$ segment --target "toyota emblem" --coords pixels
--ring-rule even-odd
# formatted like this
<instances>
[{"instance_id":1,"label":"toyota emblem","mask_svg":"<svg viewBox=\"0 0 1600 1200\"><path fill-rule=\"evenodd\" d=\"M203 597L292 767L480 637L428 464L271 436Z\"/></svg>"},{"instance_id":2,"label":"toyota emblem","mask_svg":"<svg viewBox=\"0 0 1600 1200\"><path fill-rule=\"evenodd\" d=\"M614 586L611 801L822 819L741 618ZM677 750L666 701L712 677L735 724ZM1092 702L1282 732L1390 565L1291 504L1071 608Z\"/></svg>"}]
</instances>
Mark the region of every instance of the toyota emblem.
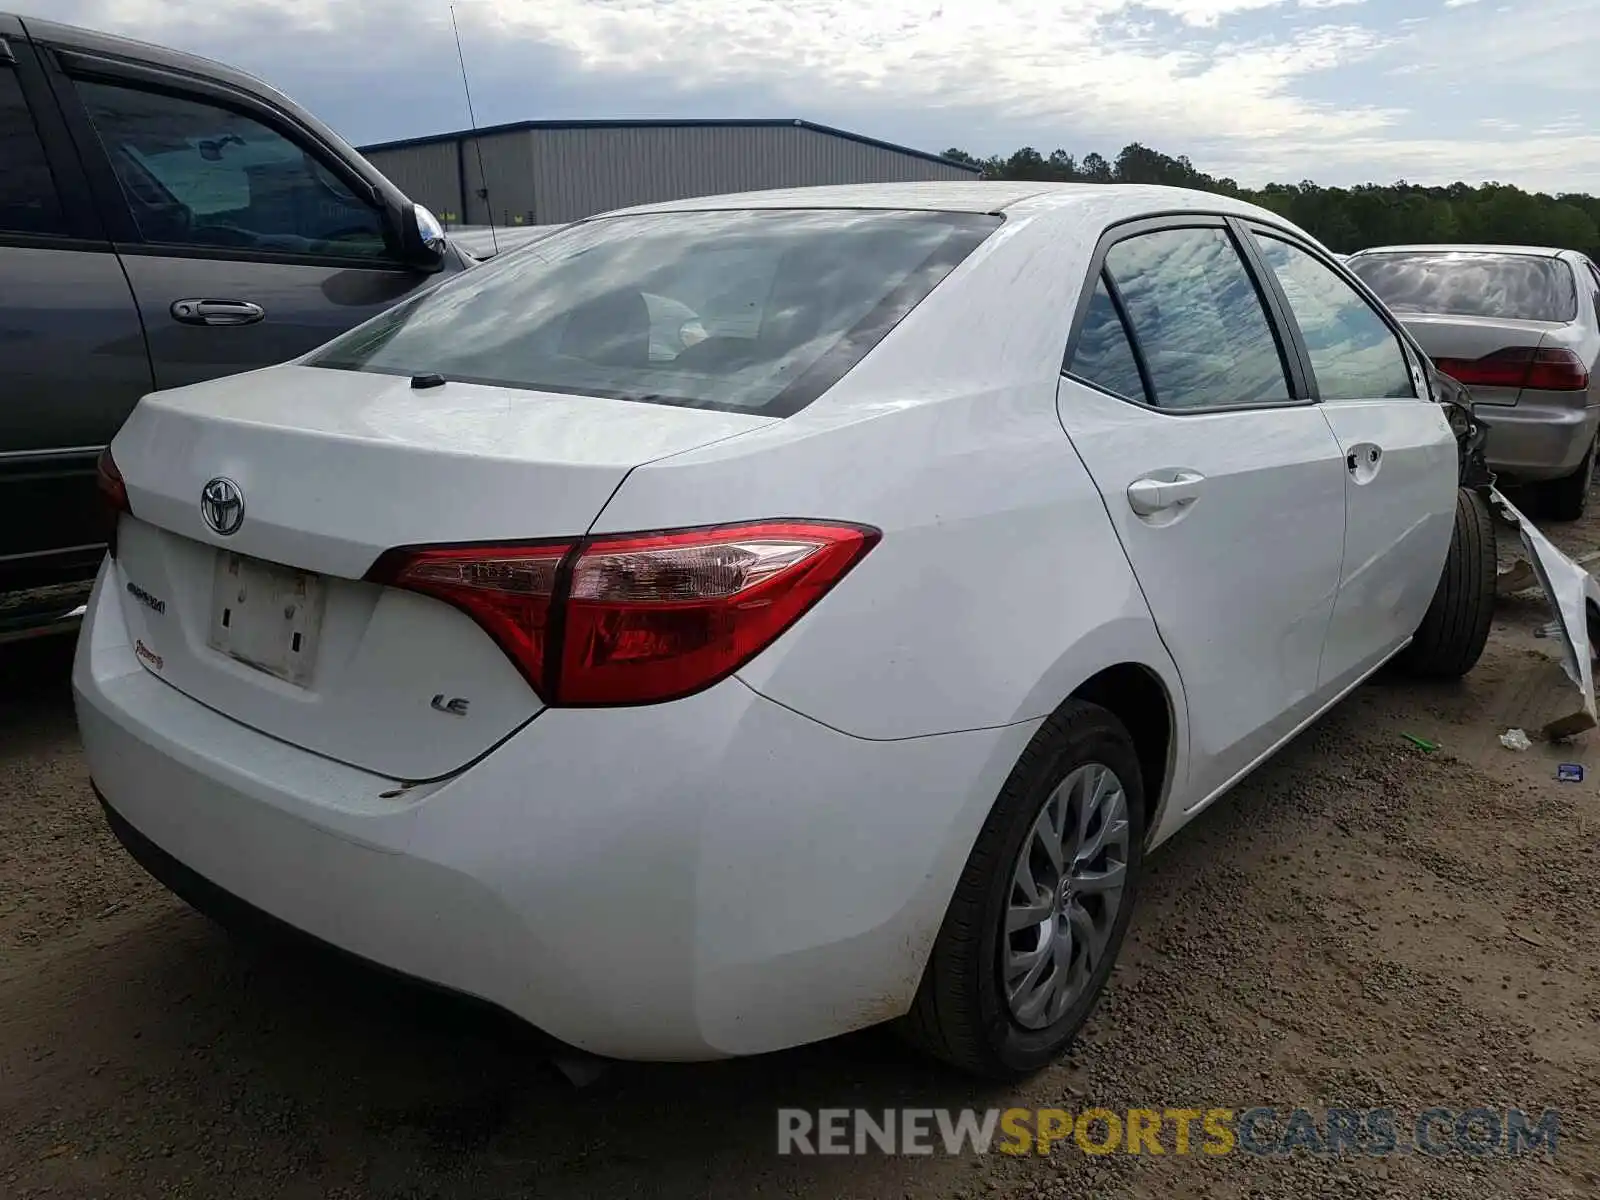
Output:
<instances>
[{"instance_id":1,"label":"toyota emblem","mask_svg":"<svg viewBox=\"0 0 1600 1200\"><path fill-rule=\"evenodd\" d=\"M238 485L226 477L217 477L210 480L203 488L200 504L201 514L207 526L219 535L226 536L233 534L240 528L244 517L244 498Z\"/></svg>"}]
</instances>

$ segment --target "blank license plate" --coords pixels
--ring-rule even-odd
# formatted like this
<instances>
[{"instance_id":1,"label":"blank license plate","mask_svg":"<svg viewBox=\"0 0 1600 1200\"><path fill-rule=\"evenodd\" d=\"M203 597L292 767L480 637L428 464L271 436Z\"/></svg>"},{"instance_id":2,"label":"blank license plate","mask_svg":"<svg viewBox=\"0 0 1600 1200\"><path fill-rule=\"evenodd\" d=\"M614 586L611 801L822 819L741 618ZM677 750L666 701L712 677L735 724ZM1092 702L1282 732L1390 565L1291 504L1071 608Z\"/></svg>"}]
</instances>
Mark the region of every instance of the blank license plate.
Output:
<instances>
[{"instance_id":1,"label":"blank license plate","mask_svg":"<svg viewBox=\"0 0 1600 1200\"><path fill-rule=\"evenodd\" d=\"M209 646L277 678L302 687L310 680L314 668L324 600L324 585L320 576L220 550L215 567Z\"/></svg>"}]
</instances>

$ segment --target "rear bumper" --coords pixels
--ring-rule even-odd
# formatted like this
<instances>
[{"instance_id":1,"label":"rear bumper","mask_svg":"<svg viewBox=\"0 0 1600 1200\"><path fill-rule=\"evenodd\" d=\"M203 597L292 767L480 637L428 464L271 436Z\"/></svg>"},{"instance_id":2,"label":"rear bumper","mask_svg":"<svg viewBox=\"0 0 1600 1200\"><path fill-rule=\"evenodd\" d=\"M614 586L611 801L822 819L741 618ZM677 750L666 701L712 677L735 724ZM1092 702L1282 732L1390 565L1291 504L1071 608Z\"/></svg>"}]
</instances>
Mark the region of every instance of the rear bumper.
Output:
<instances>
[{"instance_id":1,"label":"rear bumper","mask_svg":"<svg viewBox=\"0 0 1600 1200\"><path fill-rule=\"evenodd\" d=\"M359 966L384 973L388 978L413 984L472 1003L483 1003L477 998L397 972L305 933L243 900L192 871L135 829L108 802L96 786L94 790L110 830L130 856L158 881L196 909L225 924L231 930L243 930L273 938L277 944L293 944L304 949L328 953ZM487 1011L501 1011L489 1005Z\"/></svg>"},{"instance_id":2,"label":"rear bumper","mask_svg":"<svg viewBox=\"0 0 1600 1200\"><path fill-rule=\"evenodd\" d=\"M139 665L129 648L118 605L95 592L80 639L73 684L91 774L108 807L135 837L204 882L302 932L383 967L495 1003L570 1046L618 1058L690 1060L761 1052L825 1038L895 1017L908 1009L959 871L999 788L1038 723L898 742L869 742L839 734L762 698L735 679L675 704L616 710L551 710L463 774L385 798L395 783L278 742L195 703Z\"/></svg>"},{"instance_id":3,"label":"rear bumper","mask_svg":"<svg viewBox=\"0 0 1600 1200\"><path fill-rule=\"evenodd\" d=\"M1534 482L1561 478L1576 470L1600 427L1600 408L1576 408L1565 404L1548 402L1526 393L1515 406L1475 405L1475 413L1490 426L1485 455L1491 469L1521 481Z\"/></svg>"}]
</instances>

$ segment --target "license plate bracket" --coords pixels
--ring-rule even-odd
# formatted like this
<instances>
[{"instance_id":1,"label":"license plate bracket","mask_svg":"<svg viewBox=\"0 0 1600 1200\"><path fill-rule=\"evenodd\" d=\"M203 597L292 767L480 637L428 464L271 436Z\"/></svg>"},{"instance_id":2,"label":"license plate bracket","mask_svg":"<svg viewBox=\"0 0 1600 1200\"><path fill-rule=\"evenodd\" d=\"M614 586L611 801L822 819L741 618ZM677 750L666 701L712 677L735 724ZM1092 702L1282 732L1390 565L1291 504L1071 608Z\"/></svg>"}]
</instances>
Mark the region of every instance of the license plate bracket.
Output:
<instances>
[{"instance_id":1,"label":"license plate bracket","mask_svg":"<svg viewBox=\"0 0 1600 1200\"><path fill-rule=\"evenodd\" d=\"M208 642L210 648L292 685L305 687L314 673L326 591L321 576L227 551L217 551Z\"/></svg>"}]
</instances>

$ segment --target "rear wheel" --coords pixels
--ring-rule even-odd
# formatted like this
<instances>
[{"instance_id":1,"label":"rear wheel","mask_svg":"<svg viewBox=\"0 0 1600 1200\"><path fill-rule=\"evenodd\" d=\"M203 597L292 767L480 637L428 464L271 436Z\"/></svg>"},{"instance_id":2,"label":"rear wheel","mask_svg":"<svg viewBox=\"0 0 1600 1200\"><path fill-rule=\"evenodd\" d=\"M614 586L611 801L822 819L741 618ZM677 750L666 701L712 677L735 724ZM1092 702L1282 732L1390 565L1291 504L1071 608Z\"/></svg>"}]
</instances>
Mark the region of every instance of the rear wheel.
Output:
<instances>
[{"instance_id":1,"label":"rear wheel","mask_svg":"<svg viewBox=\"0 0 1600 1200\"><path fill-rule=\"evenodd\" d=\"M1572 521L1581 518L1585 513L1594 479L1596 448L1592 442L1580 465L1572 474L1540 485L1538 492L1541 510L1544 515L1555 521Z\"/></svg>"},{"instance_id":2,"label":"rear wheel","mask_svg":"<svg viewBox=\"0 0 1600 1200\"><path fill-rule=\"evenodd\" d=\"M1487 501L1480 492L1458 488L1454 528L1444 569L1431 603L1410 644L1397 660L1399 667L1420 677L1453 678L1465 675L1478 661L1486 644L1493 613L1496 585L1496 534Z\"/></svg>"},{"instance_id":3,"label":"rear wheel","mask_svg":"<svg viewBox=\"0 0 1600 1200\"><path fill-rule=\"evenodd\" d=\"M1042 726L1012 772L968 860L903 1031L924 1050L964 1070L991 1078L1018 1079L1047 1066L1069 1045L1097 1003L1110 974L1131 917L1143 860L1144 796L1135 744L1119 720L1101 707L1072 700Z\"/></svg>"}]
</instances>

